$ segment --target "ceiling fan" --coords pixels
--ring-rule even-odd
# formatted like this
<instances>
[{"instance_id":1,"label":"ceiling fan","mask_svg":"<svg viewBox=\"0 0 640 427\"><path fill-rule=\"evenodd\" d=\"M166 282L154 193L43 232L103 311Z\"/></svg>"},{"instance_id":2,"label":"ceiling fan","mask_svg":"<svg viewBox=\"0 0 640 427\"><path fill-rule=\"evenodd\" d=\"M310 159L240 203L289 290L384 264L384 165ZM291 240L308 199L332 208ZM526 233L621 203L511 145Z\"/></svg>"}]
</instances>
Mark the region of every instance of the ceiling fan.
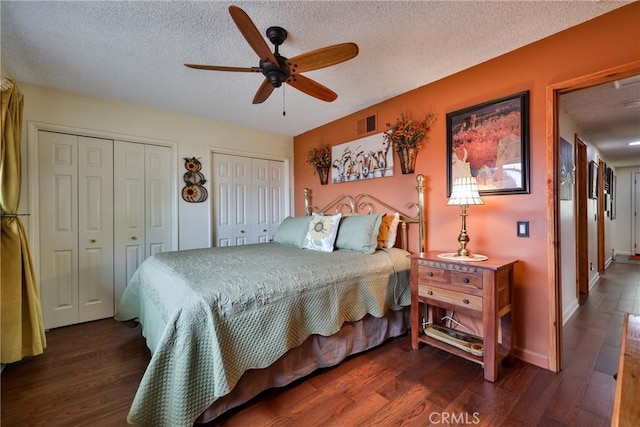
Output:
<instances>
[{"instance_id":1,"label":"ceiling fan","mask_svg":"<svg viewBox=\"0 0 640 427\"><path fill-rule=\"evenodd\" d=\"M354 57L358 54L358 46L354 43L342 43L318 49L290 58L286 58L279 54L279 46L287 39L287 31L283 28L275 26L269 27L266 31L266 36L276 48L273 53L255 25L247 14L240 8L236 6L229 6L229 12L236 25L248 43L260 58L259 67L241 67L189 64L184 65L194 69L237 72L259 72L264 75L265 79L254 96L253 104L258 104L263 102L270 96L274 89L285 83L311 96L324 101L331 102L337 98L337 94L328 88L317 82L300 74L302 72L314 70L338 64Z\"/></svg>"}]
</instances>

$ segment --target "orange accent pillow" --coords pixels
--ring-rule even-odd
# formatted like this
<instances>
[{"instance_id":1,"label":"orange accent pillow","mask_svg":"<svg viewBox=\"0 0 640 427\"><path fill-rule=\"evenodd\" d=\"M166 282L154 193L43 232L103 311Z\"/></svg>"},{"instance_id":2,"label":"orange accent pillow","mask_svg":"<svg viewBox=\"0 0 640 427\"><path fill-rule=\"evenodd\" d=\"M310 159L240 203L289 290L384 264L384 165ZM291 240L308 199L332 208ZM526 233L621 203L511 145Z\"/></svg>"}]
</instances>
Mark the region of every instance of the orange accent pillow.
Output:
<instances>
[{"instance_id":1,"label":"orange accent pillow","mask_svg":"<svg viewBox=\"0 0 640 427\"><path fill-rule=\"evenodd\" d=\"M385 214L382 218L377 239L377 248L386 248L386 243L388 239L390 231L390 227L394 219L394 215L387 215Z\"/></svg>"}]
</instances>

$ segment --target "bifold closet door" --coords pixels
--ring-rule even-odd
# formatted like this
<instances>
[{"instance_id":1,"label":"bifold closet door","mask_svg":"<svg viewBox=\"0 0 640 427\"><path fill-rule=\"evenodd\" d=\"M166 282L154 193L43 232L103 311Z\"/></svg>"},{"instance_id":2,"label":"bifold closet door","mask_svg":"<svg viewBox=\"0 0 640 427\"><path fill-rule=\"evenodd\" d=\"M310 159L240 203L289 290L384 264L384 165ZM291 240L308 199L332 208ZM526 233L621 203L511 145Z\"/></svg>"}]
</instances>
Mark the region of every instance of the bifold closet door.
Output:
<instances>
[{"instance_id":1,"label":"bifold closet door","mask_svg":"<svg viewBox=\"0 0 640 427\"><path fill-rule=\"evenodd\" d=\"M171 232L172 224L171 207L170 148L166 147L119 141L114 141L114 187L115 233L114 237L115 247L115 304L116 308L129 281L139 266L148 256L171 250Z\"/></svg>"},{"instance_id":2,"label":"bifold closet door","mask_svg":"<svg viewBox=\"0 0 640 427\"><path fill-rule=\"evenodd\" d=\"M285 211L285 183L284 162L280 161L269 161L269 172L270 176L269 185L269 195L270 199L269 208L269 240L273 240L274 235L287 213Z\"/></svg>"},{"instance_id":3,"label":"bifold closet door","mask_svg":"<svg viewBox=\"0 0 640 427\"><path fill-rule=\"evenodd\" d=\"M146 246L145 237L146 233L145 220L145 158L144 145L119 141L114 141L114 163L116 170L114 176L114 213L114 219L115 233L114 237L115 251L114 267L115 281L115 306L117 306L128 282L140 264L146 257L145 250Z\"/></svg>"},{"instance_id":4,"label":"bifold closet door","mask_svg":"<svg viewBox=\"0 0 640 427\"><path fill-rule=\"evenodd\" d=\"M110 140L40 131L38 143L39 185L40 260L40 288L45 328L51 328L113 316L113 146Z\"/></svg>"},{"instance_id":5,"label":"bifold closet door","mask_svg":"<svg viewBox=\"0 0 640 427\"><path fill-rule=\"evenodd\" d=\"M268 242L270 238L269 230L270 222L270 161L265 159L252 159L252 172L251 189L253 205L251 212L251 233L252 241L262 243Z\"/></svg>"},{"instance_id":6,"label":"bifold closet door","mask_svg":"<svg viewBox=\"0 0 640 427\"><path fill-rule=\"evenodd\" d=\"M213 158L213 181L215 201L214 210L214 247L235 246L251 243L252 226L250 222L251 215L249 209L252 202L251 198L252 194L251 189L252 182L251 175L251 158L231 155L214 153Z\"/></svg>"},{"instance_id":7,"label":"bifold closet door","mask_svg":"<svg viewBox=\"0 0 640 427\"><path fill-rule=\"evenodd\" d=\"M285 201L284 162L224 154L214 153L212 157L212 186L214 197L213 215L214 223L214 247L232 246L271 241L283 218Z\"/></svg>"}]
</instances>

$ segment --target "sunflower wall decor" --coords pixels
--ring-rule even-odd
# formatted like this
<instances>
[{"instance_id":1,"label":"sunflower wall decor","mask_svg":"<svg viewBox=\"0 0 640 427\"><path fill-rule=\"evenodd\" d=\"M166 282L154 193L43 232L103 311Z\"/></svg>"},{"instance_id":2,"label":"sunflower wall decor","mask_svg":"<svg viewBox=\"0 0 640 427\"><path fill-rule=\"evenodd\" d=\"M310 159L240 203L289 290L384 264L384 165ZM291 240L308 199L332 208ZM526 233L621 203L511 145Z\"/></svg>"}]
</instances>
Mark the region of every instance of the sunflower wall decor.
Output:
<instances>
[{"instance_id":1,"label":"sunflower wall decor","mask_svg":"<svg viewBox=\"0 0 640 427\"><path fill-rule=\"evenodd\" d=\"M206 180L201 172L202 165L197 158L193 157L189 158L184 158L187 171L183 176L186 185L182 190L182 197L186 202L193 203L198 203L206 201L208 196L208 192L204 186Z\"/></svg>"}]
</instances>

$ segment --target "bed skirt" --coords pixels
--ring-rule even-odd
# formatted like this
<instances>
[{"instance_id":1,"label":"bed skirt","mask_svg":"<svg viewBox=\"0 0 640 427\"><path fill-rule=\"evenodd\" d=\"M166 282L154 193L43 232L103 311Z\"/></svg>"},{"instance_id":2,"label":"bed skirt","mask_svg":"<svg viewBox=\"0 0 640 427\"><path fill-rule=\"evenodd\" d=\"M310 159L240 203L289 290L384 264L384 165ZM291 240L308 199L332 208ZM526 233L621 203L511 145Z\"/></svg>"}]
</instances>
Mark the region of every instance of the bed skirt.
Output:
<instances>
[{"instance_id":1,"label":"bed skirt","mask_svg":"<svg viewBox=\"0 0 640 427\"><path fill-rule=\"evenodd\" d=\"M365 351L379 345L388 339L402 335L408 331L410 322L410 307L406 307L400 311L389 310L385 316L381 318L368 315L358 322L347 323L335 334L327 337L319 335L312 335L301 345L289 351L279 359L267 368L247 371L240 379L234 389L227 395L217 399L206 411L197 418L196 423L208 423L226 412L247 402L260 393L270 388L286 386L292 382L305 376L320 368L335 366L349 356Z\"/></svg>"}]
</instances>

